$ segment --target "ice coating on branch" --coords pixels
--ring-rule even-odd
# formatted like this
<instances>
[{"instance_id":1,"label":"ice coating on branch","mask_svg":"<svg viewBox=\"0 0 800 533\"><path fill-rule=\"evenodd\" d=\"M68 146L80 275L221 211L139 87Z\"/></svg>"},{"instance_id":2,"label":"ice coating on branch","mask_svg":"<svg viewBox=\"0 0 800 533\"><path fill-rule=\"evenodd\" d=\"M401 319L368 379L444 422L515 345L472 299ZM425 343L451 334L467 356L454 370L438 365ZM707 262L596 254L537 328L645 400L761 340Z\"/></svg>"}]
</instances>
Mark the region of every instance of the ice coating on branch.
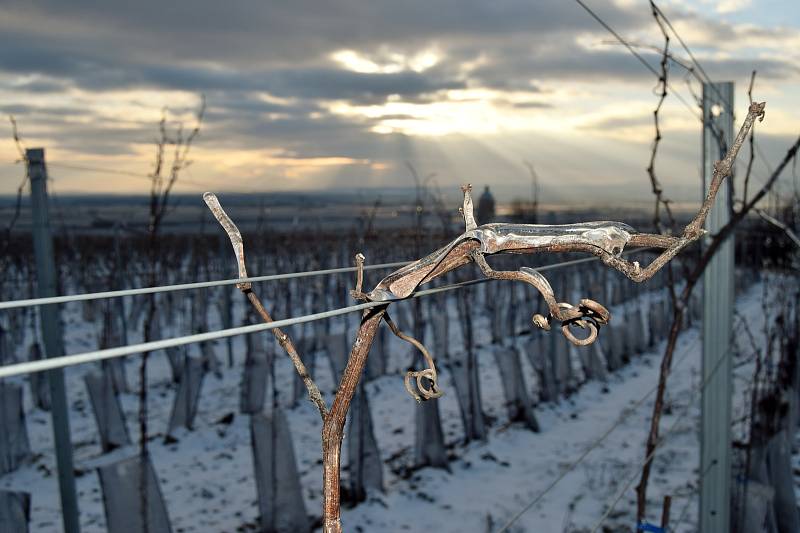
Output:
<instances>
[{"instance_id":1,"label":"ice coating on branch","mask_svg":"<svg viewBox=\"0 0 800 533\"><path fill-rule=\"evenodd\" d=\"M371 301L388 301L404 298L410 295L419 283L423 283L426 277L455 248L466 241L477 241L479 252L483 254L508 253L516 253L555 246L575 244L592 246L614 255L619 255L636 231L625 223L609 221L599 221L571 224L553 225L491 223L480 226L464 233L446 245L427 256L396 271L385 278L367 295Z\"/></svg>"},{"instance_id":2,"label":"ice coating on branch","mask_svg":"<svg viewBox=\"0 0 800 533\"><path fill-rule=\"evenodd\" d=\"M467 234L477 233L473 236L482 242L481 252L492 253L523 248L539 248L549 246L572 244L584 244L598 247L608 253L616 255L622 252L635 230L626 224L612 221L599 221L572 224L552 225L522 224L486 224Z\"/></svg>"}]
</instances>

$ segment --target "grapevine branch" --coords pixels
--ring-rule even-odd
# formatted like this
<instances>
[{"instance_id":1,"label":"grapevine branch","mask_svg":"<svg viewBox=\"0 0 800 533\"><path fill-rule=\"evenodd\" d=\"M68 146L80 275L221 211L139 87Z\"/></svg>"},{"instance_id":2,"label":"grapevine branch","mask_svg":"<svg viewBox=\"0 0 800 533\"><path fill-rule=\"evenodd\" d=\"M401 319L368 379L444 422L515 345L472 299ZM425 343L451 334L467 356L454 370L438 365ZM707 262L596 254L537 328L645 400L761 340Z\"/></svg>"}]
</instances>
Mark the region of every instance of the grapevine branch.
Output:
<instances>
[{"instance_id":1,"label":"grapevine branch","mask_svg":"<svg viewBox=\"0 0 800 533\"><path fill-rule=\"evenodd\" d=\"M323 529L325 533L340 533L342 529L340 513L340 480L341 446L347 412L364 369L369 351L381 321L386 321L395 334L415 345L424 355L429 368L406 375L406 387L417 400L440 397L433 359L421 343L400 332L388 316L387 311L391 303L407 298L421 285L463 265L476 262L487 277L519 280L531 284L542 294L549 308L549 316L534 315L534 324L547 330L552 320L561 321L563 331L573 343L588 344L597 337L597 330L611 318L604 306L590 300L583 300L576 306L557 301L550 285L540 273L524 267L516 272L492 270L484 256L503 253L584 252L596 255L605 264L638 282L647 280L684 248L705 234L702 226L723 180L730 175L731 167L742 143L756 118L764 118L764 104L753 103L738 135L724 159L716 164L708 194L695 218L687 225L681 236L637 233L627 225L614 222L595 222L557 226L525 224L487 224L479 226L473 215L470 186L463 187L464 199L462 210L466 231L449 244L387 276L368 293L363 292L363 255L356 256L357 272L356 287L352 294L357 299L374 302L376 306L365 311L332 404L328 410L316 385L309 375L288 335L276 331L278 341L291 358L323 420L322 438L323 458ZM212 193L206 193L203 198L230 238L236 256L240 277L247 277L241 235ZM662 253L646 267L623 259L620 255L625 244L663 249ZM265 322L273 321L248 282L238 284ZM567 335L569 326L589 328L590 336L581 340ZM411 387L411 378L416 379L419 395Z\"/></svg>"}]
</instances>

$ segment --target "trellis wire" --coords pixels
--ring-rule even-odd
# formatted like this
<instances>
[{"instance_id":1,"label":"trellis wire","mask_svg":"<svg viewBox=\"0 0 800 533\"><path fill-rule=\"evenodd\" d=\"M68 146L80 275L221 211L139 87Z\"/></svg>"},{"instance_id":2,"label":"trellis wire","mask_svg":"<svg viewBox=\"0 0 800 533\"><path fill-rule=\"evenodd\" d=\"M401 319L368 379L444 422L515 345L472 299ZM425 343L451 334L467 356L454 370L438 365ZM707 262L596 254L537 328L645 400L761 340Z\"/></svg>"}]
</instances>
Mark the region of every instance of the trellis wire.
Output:
<instances>
[{"instance_id":1,"label":"trellis wire","mask_svg":"<svg viewBox=\"0 0 800 533\"><path fill-rule=\"evenodd\" d=\"M503 526L497 533L502 533L508 530L519 518L548 493L569 473L576 467L618 427L637 409L638 409L657 388L656 386L651 389L629 409L627 416L621 417L594 442L574 461L545 489ZM655 453L666 440L675 430L678 423L684 416L678 416L675 421L656 444L652 452L639 465L632 476L628 479L624 487L617 495L609 507L592 529L592 533L605 521L630 485L643 465L653 457ZM706 387L711 378L716 372L725 358L723 356L717 363L703 383L691 393L692 401L683 409L683 415L687 414L693 403L694 397ZM683 357L677 361L675 366L679 366L692 352L693 348L698 344L699 339L695 339L689 347L685 349ZM705 477L706 471L701 477Z\"/></svg>"},{"instance_id":2,"label":"trellis wire","mask_svg":"<svg viewBox=\"0 0 800 533\"><path fill-rule=\"evenodd\" d=\"M612 512L617 504L641 471L642 467L654 457L656 452L666 441L671 434L676 431L678 424L687 415L693 404L696 396L704 390L723 363L729 357L732 352L728 351L724 356L719 358L709 374L697 388L691 392L691 400L676 418L669 428L659 439L654 445L653 450L636 467L632 476L630 476L608 508L591 530L591 533L595 533ZM708 474L708 469L703 473L703 477Z\"/></svg>"},{"instance_id":3,"label":"trellis wire","mask_svg":"<svg viewBox=\"0 0 800 533\"><path fill-rule=\"evenodd\" d=\"M516 514L500 529L495 533L502 533L506 531L515 523L532 507L541 500L562 480L580 464L595 449L616 429L632 415L657 389L659 385L656 385L648 390L646 394L629 407L625 416L621 416L596 440L575 460L571 463L542 491L530 502ZM688 347L684 349L684 354L676 363L676 367L680 365L691 354L693 349L699 344L699 339L695 339Z\"/></svg>"},{"instance_id":4,"label":"trellis wire","mask_svg":"<svg viewBox=\"0 0 800 533\"><path fill-rule=\"evenodd\" d=\"M0 309L5 309L82 301L167 292L196 289L235 284L245 282L262 282L344 273L356 271L356 267L341 267L339 268L268 275L237 279L230 279L169 285L161 286L98 292L42 298L24 299L0 302ZM406 261L371 265L365 266L363 270L371 270L401 267L410 263Z\"/></svg>"},{"instance_id":5,"label":"trellis wire","mask_svg":"<svg viewBox=\"0 0 800 533\"><path fill-rule=\"evenodd\" d=\"M333 317L384 305L388 302L369 302L342 308L265 323L237 327L137 344L58 357L3 366L0 366L0 379L17 375L37 372L141 353L194 343L210 341L245 334L250 334ZM415 298L456 289L489 281L489 278L482 278L416 292L408 298Z\"/></svg>"},{"instance_id":6,"label":"trellis wire","mask_svg":"<svg viewBox=\"0 0 800 533\"><path fill-rule=\"evenodd\" d=\"M570 472L576 467L616 429L627 417L621 418L601 435L601 437L593 443L574 461L543 491L506 523L497 533L502 533L508 530L519 518L548 493ZM645 463L650 460L669 435L676 429L677 423L682 417L678 417L675 421L656 444L652 452L640 463L633 476L629 478L623 489L619 492L613 502L595 525L591 532L595 532L613 510ZM719 359L709 375L703 382L699 388L692 392L692 399L705 388L711 378L717 371L725 357ZM657 388L657 384L647 392L630 410L628 416L641 405ZM676 362L674 366L679 366L688 356L700 339L695 339L685 352L682 358ZM688 413L692 403L691 401L684 410L684 414ZM702 477L708 472L706 471Z\"/></svg>"},{"instance_id":7,"label":"trellis wire","mask_svg":"<svg viewBox=\"0 0 800 533\"><path fill-rule=\"evenodd\" d=\"M334 317L383 305L387 302L368 302L355 305L267 323L250 325L130 345L8 365L0 366L0 379L23 374L37 372L152 351L183 345L220 339L245 334L249 334ZM493 280L487 277L414 292L409 298L415 298L471 286ZM543 266L535 269L540 272L599 260L596 256ZM234 284L244 280L235 279L200 283ZM40 302L52 298L41 298L27 305L41 305L54 302ZM309 272L276 275L300 277L299 274L310 275ZM153 293L166 287L153 287L139 290L148 290ZM346 267L341 269L331 269L341 271L353 271L356 267ZM60 298L73 298L87 295L74 295ZM647 249L636 249L625 253L631 253ZM270 276L266 276L259 278L246 278L252 281ZM114 291L117 296L124 291ZM315 271L317 274L330 271ZM371 267L377 268L378 264Z\"/></svg>"},{"instance_id":8,"label":"trellis wire","mask_svg":"<svg viewBox=\"0 0 800 533\"><path fill-rule=\"evenodd\" d=\"M309 271L220 280L128 289L42 298L23 299L0 302L0 310L24 307L111 298L196 289L236 284L246 282L261 282L328 275L342 273L355 272L358 268L353 266ZM544 271L596 260L596 256L538 267L536 271ZM412 261L397 262L368 265L363 266L364 271L391 268L398 268L412 263ZM644 251L649 248L640 248L622 253L624 254Z\"/></svg>"}]
</instances>

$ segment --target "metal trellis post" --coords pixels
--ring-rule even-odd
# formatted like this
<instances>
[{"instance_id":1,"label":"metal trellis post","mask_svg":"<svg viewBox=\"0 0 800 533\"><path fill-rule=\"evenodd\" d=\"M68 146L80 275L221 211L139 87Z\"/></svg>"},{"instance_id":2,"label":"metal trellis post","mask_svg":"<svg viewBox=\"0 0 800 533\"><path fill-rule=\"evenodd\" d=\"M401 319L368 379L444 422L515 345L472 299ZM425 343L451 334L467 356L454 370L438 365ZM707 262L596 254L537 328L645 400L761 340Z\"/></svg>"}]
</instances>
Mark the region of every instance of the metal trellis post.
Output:
<instances>
[{"instance_id":1,"label":"metal trellis post","mask_svg":"<svg viewBox=\"0 0 800 533\"><path fill-rule=\"evenodd\" d=\"M730 531L732 367L730 356L734 298L734 243L732 235L720 248L708 265L703 276L703 341L702 374L707 383L702 392L700 472L707 473L700 479L700 532L705 533ZM713 173L714 163L723 158L733 139L733 106L734 84L730 82L703 83L703 198ZM728 178L719 191L717 201L712 208L706 221L710 239L727 223L730 217L732 178Z\"/></svg>"},{"instance_id":2,"label":"metal trellis post","mask_svg":"<svg viewBox=\"0 0 800 533\"><path fill-rule=\"evenodd\" d=\"M56 296L56 275L47 199L47 174L44 159L44 148L26 149L27 167L31 190L32 228L37 275L38 297ZM72 446L69 425L69 417L63 372L60 368L47 371L52 401L52 419L64 533L79 533L79 517L74 475ZM52 304L39 307L42 338L47 358L58 357L64 355L63 339L60 319L57 305Z\"/></svg>"}]
</instances>

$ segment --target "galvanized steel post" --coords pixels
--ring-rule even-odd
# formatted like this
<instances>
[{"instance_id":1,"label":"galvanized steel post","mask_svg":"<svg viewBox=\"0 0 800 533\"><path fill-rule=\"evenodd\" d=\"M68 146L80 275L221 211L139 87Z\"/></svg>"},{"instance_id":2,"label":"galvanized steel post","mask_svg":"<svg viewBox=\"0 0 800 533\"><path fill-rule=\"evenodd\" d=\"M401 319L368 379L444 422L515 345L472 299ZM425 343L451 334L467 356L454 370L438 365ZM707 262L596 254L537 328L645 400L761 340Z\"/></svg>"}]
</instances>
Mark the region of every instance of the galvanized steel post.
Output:
<instances>
[{"instance_id":1,"label":"galvanized steel post","mask_svg":"<svg viewBox=\"0 0 800 533\"><path fill-rule=\"evenodd\" d=\"M50 228L47 198L47 175L44 159L44 148L26 149L27 170L31 188L32 230L37 276L38 297L46 297L55 296L57 283L52 239ZM65 533L79 533L78 509L73 466L73 458L68 409L63 372L60 368L47 371L52 400L51 409L55 452L57 465L63 524ZM57 304L39 306L41 330L46 356L50 358L64 355L62 330Z\"/></svg>"},{"instance_id":2,"label":"galvanized steel post","mask_svg":"<svg viewBox=\"0 0 800 533\"><path fill-rule=\"evenodd\" d=\"M705 385L702 391L700 482L700 532L705 533L730 532L731 454L731 415L732 377L730 349L734 303L734 241L732 235L722 245L706 268L703 277L703 331L702 381ZM723 158L733 139L733 107L734 85L731 81L703 84L703 199L713 173L714 163ZM730 219L732 183L731 177L719 190L717 201L711 209L705 225L711 239Z\"/></svg>"}]
</instances>

